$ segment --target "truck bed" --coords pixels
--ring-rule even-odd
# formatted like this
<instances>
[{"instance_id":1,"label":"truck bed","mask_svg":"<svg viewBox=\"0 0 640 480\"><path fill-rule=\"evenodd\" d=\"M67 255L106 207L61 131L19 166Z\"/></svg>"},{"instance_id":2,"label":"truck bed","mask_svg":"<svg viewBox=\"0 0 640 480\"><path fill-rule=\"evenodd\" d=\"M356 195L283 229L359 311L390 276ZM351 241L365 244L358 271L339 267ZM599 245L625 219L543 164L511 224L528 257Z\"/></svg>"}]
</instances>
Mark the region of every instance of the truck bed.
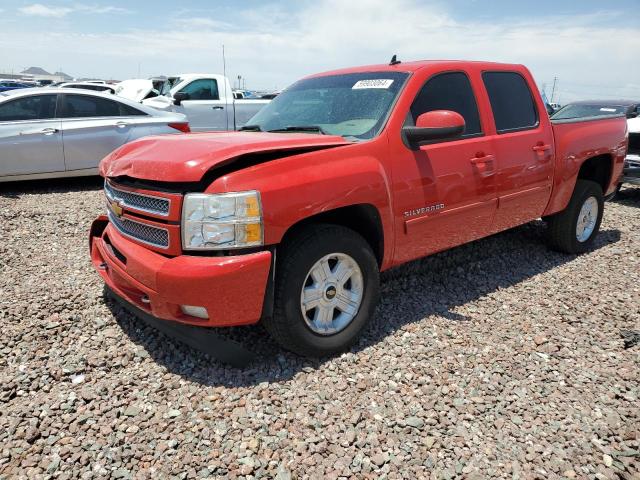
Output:
<instances>
[{"instance_id":1,"label":"truck bed","mask_svg":"<svg viewBox=\"0 0 640 480\"><path fill-rule=\"evenodd\" d=\"M585 117L573 119L551 120L556 153L555 160L556 164L552 195L544 215L556 213L564 208L567 204L573 191L580 167L585 159L601 155L605 156L609 155L613 157L614 162L605 195L612 193L616 187L623 168L623 162L614 160L623 158L627 147L627 138L626 118L622 115L607 115L609 116Z\"/></svg>"}]
</instances>

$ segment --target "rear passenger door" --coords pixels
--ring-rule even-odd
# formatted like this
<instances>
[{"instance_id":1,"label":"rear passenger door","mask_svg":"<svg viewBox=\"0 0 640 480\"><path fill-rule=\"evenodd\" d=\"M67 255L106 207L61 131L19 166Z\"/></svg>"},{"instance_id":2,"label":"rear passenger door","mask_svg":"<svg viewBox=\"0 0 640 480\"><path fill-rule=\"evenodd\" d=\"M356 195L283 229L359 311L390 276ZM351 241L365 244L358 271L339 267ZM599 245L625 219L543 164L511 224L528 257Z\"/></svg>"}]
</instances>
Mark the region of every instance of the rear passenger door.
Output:
<instances>
[{"instance_id":1,"label":"rear passenger door","mask_svg":"<svg viewBox=\"0 0 640 480\"><path fill-rule=\"evenodd\" d=\"M55 118L56 113L57 93L23 96L0 103L0 176L21 175L44 173L61 172L65 170L60 121Z\"/></svg>"},{"instance_id":2,"label":"rear passenger door","mask_svg":"<svg viewBox=\"0 0 640 480\"><path fill-rule=\"evenodd\" d=\"M541 216L546 207L551 193L554 151L553 135L546 113L537 103L529 85L533 87L521 73L510 71L486 71L481 74L490 102L495 124L494 149L497 161L497 182L498 208L493 228L495 232L525 223Z\"/></svg>"},{"instance_id":3,"label":"rear passenger door","mask_svg":"<svg viewBox=\"0 0 640 480\"><path fill-rule=\"evenodd\" d=\"M101 159L114 150L128 141L133 127L132 122L122 110L119 102L89 94L64 94L61 115L65 162L67 171L97 168Z\"/></svg>"}]
</instances>

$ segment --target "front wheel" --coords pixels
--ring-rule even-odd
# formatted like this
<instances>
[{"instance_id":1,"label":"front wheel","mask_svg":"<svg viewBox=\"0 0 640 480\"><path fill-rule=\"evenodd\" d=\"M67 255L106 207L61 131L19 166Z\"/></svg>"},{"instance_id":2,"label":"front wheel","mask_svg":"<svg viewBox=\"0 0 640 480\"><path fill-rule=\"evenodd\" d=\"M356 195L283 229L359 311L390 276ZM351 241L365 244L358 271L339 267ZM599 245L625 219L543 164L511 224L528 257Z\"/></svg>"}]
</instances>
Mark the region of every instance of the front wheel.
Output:
<instances>
[{"instance_id":1,"label":"front wheel","mask_svg":"<svg viewBox=\"0 0 640 480\"><path fill-rule=\"evenodd\" d=\"M602 188L596 182L578 179L572 197L566 209L548 218L548 236L550 245L557 250L568 253L582 253L588 250L598 233L602 219L604 204Z\"/></svg>"},{"instance_id":2,"label":"front wheel","mask_svg":"<svg viewBox=\"0 0 640 480\"><path fill-rule=\"evenodd\" d=\"M264 320L265 326L273 338L285 348L305 356L323 356L343 351L353 344L373 314L379 296L379 274L377 261L368 243L357 233L347 228L333 225L312 225L301 230L279 250L276 268L275 301L273 316Z\"/></svg>"}]
</instances>

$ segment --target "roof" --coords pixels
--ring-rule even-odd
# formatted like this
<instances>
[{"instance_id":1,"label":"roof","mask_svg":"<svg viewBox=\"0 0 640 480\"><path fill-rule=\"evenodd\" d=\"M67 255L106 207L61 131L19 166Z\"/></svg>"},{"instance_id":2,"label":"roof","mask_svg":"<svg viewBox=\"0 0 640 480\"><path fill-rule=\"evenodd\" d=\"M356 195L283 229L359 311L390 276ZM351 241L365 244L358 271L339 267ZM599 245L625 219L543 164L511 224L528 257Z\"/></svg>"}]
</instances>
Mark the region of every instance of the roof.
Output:
<instances>
[{"instance_id":1,"label":"roof","mask_svg":"<svg viewBox=\"0 0 640 480\"><path fill-rule=\"evenodd\" d=\"M174 116L179 122L187 118L181 113L162 111L120 96L105 92L90 90L86 90L74 88L54 87L33 87L31 88L18 89L0 92L0 102L9 98L17 98L21 96L27 96L37 94L52 94L65 93L77 95L85 95L104 98L129 105L150 115L156 117L169 117Z\"/></svg>"},{"instance_id":2,"label":"roof","mask_svg":"<svg viewBox=\"0 0 640 480\"><path fill-rule=\"evenodd\" d=\"M420 60L398 63L393 65L387 64L368 65L334 70L312 75L310 77L330 75L370 72L414 72L430 66L439 65L449 67L453 67L457 64L467 65L469 64L499 67L522 67L522 65L510 64L494 62L457 60Z\"/></svg>"}]
</instances>

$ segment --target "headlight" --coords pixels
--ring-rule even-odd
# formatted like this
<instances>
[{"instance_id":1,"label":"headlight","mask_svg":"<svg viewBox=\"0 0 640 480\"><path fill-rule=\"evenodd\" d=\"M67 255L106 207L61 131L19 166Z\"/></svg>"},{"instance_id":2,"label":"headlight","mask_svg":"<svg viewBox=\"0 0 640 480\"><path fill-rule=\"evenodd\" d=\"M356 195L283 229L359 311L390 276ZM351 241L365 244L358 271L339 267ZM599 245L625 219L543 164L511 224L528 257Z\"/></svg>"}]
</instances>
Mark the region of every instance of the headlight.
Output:
<instances>
[{"instance_id":1,"label":"headlight","mask_svg":"<svg viewBox=\"0 0 640 480\"><path fill-rule=\"evenodd\" d=\"M263 235L262 212L259 192L255 191L218 194L204 194L200 193L186 194L184 198L182 217L182 242L184 250L220 250L263 245Z\"/></svg>"}]
</instances>

